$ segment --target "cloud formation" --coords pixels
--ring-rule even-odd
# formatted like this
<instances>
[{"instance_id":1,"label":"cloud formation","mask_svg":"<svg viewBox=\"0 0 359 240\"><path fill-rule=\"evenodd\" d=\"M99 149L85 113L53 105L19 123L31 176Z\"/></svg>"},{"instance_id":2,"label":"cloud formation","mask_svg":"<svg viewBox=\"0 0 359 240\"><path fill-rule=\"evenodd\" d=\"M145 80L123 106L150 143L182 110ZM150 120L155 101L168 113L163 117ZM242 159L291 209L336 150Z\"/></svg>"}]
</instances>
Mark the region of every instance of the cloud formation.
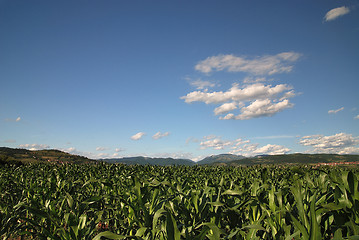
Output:
<instances>
[{"instance_id":1,"label":"cloud formation","mask_svg":"<svg viewBox=\"0 0 359 240\"><path fill-rule=\"evenodd\" d=\"M22 144L18 146L21 148L25 148L31 150L39 150L46 149L50 148L49 145L43 144Z\"/></svg>"},{"instance_id":2,"label":"cloud formation","mask_svg":"<svg viewBox=\"0 0 359 240\"><path fill-rule=\"evenodd\" d=\"M210 81L207 81L199 79L195 80L192 80L189 78L186 79L189 81L190 85L196 87L196 89L202 90L203 89L211 88L216 86L216 84Z\"/></svg>"},{"instance_id":3,"label":"cloud formation","mask_svg":"<svg viewBox=\"0 0 359 240\"><path fill-rule=\"evenodd\" d=\"M207 91L194 91L189 93L185 96L180 97L187 103L202 102L209 104L222 104L214 110L215 115L228 114L219 118L225 120L232 119L243 120L266 116L271 116L285 109L293 107L293 104L289 102L288 98L295 96L294 90L288 84L280 84L275 86L269 85L265 85L262 83L257 83L243 86L242 88L236 83L228 90L224 92L220 91L209 92ZM236 116L234 113L227 113L237 109L242 113Z\"/></svg>"},{"instance_id":4,"label":"cloud formation","mask_svg":"<svg viewBox=\"0 0 359 240\"><path fill-rule=\"evenodd\" d=\"M97 146L96 151L105 151L109 149L106 147L98 147Z\"/></svg>"},{"instance_id":5,"label":"cloud formation","mask_svg":"<svg viewBox=\"0 0 359 240\"><path fill-rule=\"evenodd\" d=\"M341 7L335 8L328 11L324 17L324 21L326 21L326 22L334 20L339 17L348 14L350 11L351 10L347 7L343 6Z\"/></svg>"},{"instance_id":6,"label":"cloud formation","mask_svg":"<svg viewBox=\"0 0 359 240\"><path fill-rule=\"evenodd\" d=\"M341 107L341 108L334 110L330 110L329 109L328 114L335 114L345 109L343 108L345 107Z\"/></svg>"},{"instance_id":7,"label":"cloud formation","mask_svg":"<svg viewBox=\"0 0 359 240\"><path fill-rule=\"evenodd\" d=\"M141 139L145 134L144 132L139 132L135 134L136 135L131 136L131 139L136 141Z\"/></svg>"},{"instance_id":8,"label":"cloud formation","mask_svg":"<svg viewBox=\"0 0 359 240\"><path fill-rule=\"evenodd\" d=\"M359 115L358 114L355 118L354 116L354 119L359 119Z\"/></svg>"},{"instance_id":9,"label":"cloud formation","mask_svg":"<svg viewBox=\"0 0 359 240\"><path fill-rule=\"evenodd\" d=\"M21 117L17 117L16 119L6 118L5 121L10 122L17 122L21 121Z\"/></svg>"},{"instance_id":10,"label":"cloud formation","mask_svg":"<svg viewBox=\"0 0 359 240\"><path fill-rule=\"evenodd\" d=\"M317 135L306 136L302 137L299 143L305 146L310 146L314 152L319 153L323 153L346 154L359 154L359 137L353 137L352 134L339 133L334 135L329 136Z\"/></svg>"},{"instance_id":11,"label":"cloud formation","mask_svg":"<svg viewBox=\"0 0 359 240\"><path fill-rule=\"evenodd\" d=\"M258 143L252 143L248 140L244 140L240 138L232 141L228 140L222 140L222 138L217 136L207 136L209 137L204 137L200 143L200 149L204 150L205 149L211 148L215 150L223 150L228 149L230 154L236 154L246 156L264 155L262 154L268 155L285 154L291 151L290 149L280 145L276 145L268 144L264 146L260 147Z\"/></svg>"},{"instance_id":12,"label":"cloud formation","mask_svg":"<svg viewBox=\"0 0 359 240\"><path fill-rule=\"evenodd\" d=\"M209 92L205 91L194 91L189 93L185 96L181 97L181 99L184 99L186 103L199 102L203 102L207 104L213 104L224 103L230 101L248 101L260 99L274 99L279 95L285 93L289 93L293 88L286 84L280 84L273 87L270 85L265 85L261 83L251 84L253 85L247 85L240 89L239 83L235 83L228 91Z\"/></svg>"},{"instance_id":13,"label":"cloud formation","mask_svg":"<svg viewBox=\"0 0 359 240\"><path fill-rule=\"evenodd\" d=\"M242 57L235 56L231 54L227 55L221 55L209 57L204 60L199 62L195 67L196 70L205 73L209 73L215 71L242 72L249 73L255 75L271 75L281 73L286 73L292 71L293 66L291 64L298 60L300 58L301 54L294 52L285 52L275 55L267 55L250 59L246 56Z\"/></svg>"},{"instance_id":14,"label":"cloud formation","mask_svg":"<svg viewBox=\"0 0 359 240\"><path fill-rule=\"evenodd\" d=\"M233 145L233 142L229 141L224 141L219 137L215 137L215 138L200 142L200 149L205 150L203 149L212 148L216 150L222 150L229 146Z\"/></svg>"},{"instance_id":15,"label":"cloud formation","mask_svg":"<svg viewBox=\"0 0 359 240\"><path fill-rule=\"evenodd\" d=\"M252 152L255 153L257 155L279 155L288 153L290 150L290 149L280 145L279 145L268 144L264 146L256 149Z\"/></svg>"},{"instance_id":16,"label":"cloud formation","mask_svg":"<svg viewBox=\"0 0 359 240\"><path fill-rule=\"evenodd\" d=\"M157 140L164 137L168 136L170 133L168 132L163 133L159 132L158 132L151 137L156 140Z\"/></svg>"}]
</instances>

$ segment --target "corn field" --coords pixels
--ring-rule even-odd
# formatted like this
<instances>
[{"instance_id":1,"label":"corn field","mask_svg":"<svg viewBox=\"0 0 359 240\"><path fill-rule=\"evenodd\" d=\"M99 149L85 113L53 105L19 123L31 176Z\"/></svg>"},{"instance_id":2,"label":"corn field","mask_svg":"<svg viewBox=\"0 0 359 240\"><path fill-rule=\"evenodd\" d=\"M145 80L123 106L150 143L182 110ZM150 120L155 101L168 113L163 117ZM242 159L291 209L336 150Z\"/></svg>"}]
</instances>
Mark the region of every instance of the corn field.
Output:
<instances>
[{"instance_id":1,"label":"corn field","mask_svg":"<svg viewBox=\"0 0 359 240\"><path fill-rule=\"evenodd\" d=\"M18 166L5 165L0 167L0 234L2 239L136 239L165 239L172 240L189 239L193 240L212 239L359 239L359 170L355 168L316 168L300 166L286 167L227 167L201 166L187 167L133 166L102 164L84 165L67 164L63 165L33 164Z\"/></svg>"}]
</instances>

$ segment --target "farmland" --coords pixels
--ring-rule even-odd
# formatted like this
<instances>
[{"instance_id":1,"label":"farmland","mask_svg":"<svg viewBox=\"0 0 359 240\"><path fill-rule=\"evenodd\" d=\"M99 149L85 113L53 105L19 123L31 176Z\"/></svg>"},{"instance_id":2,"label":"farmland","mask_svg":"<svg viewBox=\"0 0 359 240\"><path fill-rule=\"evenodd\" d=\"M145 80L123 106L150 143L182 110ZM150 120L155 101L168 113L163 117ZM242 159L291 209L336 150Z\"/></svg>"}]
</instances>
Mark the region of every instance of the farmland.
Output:
<instances>
[{"instance_id":1,"label":"farmland","mask_svg":"<svg viewBox=\"0 0 359 240\"><path fill-rule=\"evenodd\" d=\"M0 234L3 239L176 239L344 239L352 239L359 234L359 168L284 166L223 167L217 166L150 166L111 164L53 164L36 163L23 165L0 165Z\"/></svg>"}]
</instances>

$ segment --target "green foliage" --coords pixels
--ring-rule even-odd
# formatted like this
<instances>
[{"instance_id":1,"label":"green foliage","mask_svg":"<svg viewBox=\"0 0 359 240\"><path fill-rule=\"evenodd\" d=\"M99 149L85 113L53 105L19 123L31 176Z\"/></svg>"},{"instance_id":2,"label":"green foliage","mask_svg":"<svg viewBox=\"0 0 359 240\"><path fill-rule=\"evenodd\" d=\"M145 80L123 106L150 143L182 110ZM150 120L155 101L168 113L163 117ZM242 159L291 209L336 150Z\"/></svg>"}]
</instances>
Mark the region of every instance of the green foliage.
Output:
<instances>
[{"instance_id":1,"label":"green foliage","mask_svg":"<svg viewBox=\"0 0 359 240\"><path fill-rule=\"evenodd\" d=\"M192 239L196 240L207 239L355 239L359 236L359 170L355 168L348 169L344 168L276 167L261 167L257 166L246 168L239 167L181 166L176 167L112 165L102 164L84 165L67 164L61 165L37 164L0 166L0 235L4 240L22 236L28 239L160 239Z\"/></svg>"}]
</instances>

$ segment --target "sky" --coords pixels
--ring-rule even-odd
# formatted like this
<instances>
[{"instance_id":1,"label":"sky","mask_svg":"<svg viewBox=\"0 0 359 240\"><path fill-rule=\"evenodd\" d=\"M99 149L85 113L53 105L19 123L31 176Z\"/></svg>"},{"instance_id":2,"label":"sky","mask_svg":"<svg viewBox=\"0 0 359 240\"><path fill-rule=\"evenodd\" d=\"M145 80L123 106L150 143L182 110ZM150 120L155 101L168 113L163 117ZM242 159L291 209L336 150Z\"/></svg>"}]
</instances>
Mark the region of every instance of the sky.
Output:
<instances>
[{"instance_id":1,"label":"sky","mask_svg":"<svg viewBox=\"0 0 359 240\"><path fill-rule=\"evenodd\" d=\"M0 146L31 149L56 149L93 158L115 158L133 156L186 158L196 161L210 155L228 153L249 156L266 154L317 153L359 154L359 1L350 0L286 1L282 0L264 1L255 0L229 1L138 1L92 0L88 1L0 0Z\"/></svg>"}]
</instances>

